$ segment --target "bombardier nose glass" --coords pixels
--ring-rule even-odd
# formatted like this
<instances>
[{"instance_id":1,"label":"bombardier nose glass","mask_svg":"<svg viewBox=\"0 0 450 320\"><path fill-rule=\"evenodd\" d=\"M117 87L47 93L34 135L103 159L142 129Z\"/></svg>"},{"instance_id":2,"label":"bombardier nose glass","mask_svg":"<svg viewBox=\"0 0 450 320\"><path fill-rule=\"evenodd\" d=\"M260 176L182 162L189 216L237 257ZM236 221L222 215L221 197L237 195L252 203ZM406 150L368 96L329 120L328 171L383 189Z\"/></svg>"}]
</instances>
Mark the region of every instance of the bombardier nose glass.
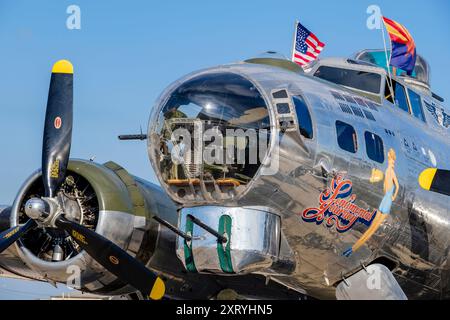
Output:
<instances>
[{"instance_id":1,"label":"bombardier nose glass","mask_svg":"<svg viewBox=\"0 0 450 320\"><path fill-rule=\"evenodd\" d=\"M159 177L166 185L172 198L183 203L191 201L211 201L215 202L234 198L241 193L256 174L266 154L270 135L270 121L266 103L257 88L248 80L239 75L228 73L215 73L196 77L184 83L171 93L164 106L160 109L157 121L152 130L153 160L157 166Z\"/></svg>"}]
</instances>

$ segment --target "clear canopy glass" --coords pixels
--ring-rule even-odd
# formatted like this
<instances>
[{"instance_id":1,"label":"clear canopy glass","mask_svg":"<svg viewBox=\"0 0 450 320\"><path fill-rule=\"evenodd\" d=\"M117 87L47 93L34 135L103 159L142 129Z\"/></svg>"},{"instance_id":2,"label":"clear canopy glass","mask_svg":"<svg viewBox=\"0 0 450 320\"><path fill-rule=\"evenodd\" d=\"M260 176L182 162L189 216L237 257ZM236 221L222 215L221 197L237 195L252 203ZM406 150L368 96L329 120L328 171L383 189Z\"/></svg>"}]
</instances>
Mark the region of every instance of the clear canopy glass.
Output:
<instances>
[{"instance_id":1,"label":"clear canopy glass","mask_svg":"<svg viewBox=\"0 0 450 320\"><path fill-rule=\"evenodd\" d=\"M372 64L384 68L387 72L387 65L388 65L385 51L380 49L376 50L364 50L359 52L355 55L355 59L371 63ZM412 78L413 78L429 86L430 86L430 71L429 66L425 59L422 56L418 55L417 56L416 62L414 70L412 74ZM397 68L395 71L395 76L400 76L406 74L406 71ZM394 74L394 70L391 65L390 70L391 74ZM390 49L387 52L388 59L390 55Z\"/></svg>"},{"instance_id":2,"label":"clear canopy glass","mask_svg":"<svg viewBox=\"0 0 450 320\"><path fill-rule=\"evenodd\" d=\"M159 176L175 200L180 202L197 201L217 201L234 198L241 193L257 172L266 153L270 135L270 120L266 103L259 91L250 81L239 75L232 73L212 73L198 76L183 83L165 98L152 133L152 144L157 144L160 148L153 148L155 154L152 160L159 162Z\"/></svg>"}]
</instances>

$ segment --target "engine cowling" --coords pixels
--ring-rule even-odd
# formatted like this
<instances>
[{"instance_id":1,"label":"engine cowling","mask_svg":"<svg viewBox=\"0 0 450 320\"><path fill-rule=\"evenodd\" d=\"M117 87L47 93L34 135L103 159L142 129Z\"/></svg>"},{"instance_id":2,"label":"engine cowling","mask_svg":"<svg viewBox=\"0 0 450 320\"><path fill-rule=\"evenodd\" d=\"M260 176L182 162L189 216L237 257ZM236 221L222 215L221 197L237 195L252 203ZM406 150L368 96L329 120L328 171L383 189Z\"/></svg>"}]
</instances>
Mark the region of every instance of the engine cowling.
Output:
<instances>
[{"instance_id":1,"label":"engine cowling","mask_svg":"<svg viewBox=\"0 0 450 320\"><path fill-rule=\"evenodd\" d=\"M158 242L159 225L151 217L162 205L156 206L155 203L161 204L169 210L176 210L170 200L158 189L152 185L132 176L120 166L110 161L102 165L82 160L70 160L66 179L61 188L61 195L66 205L66 218L74 221L94 230L112 241L147 266ZM81 290L95 293L112 295L132 293L135 289L119 280L91 258L86 252L80 249L70 235L58 229L39 227L30 231L5 253L0 264L15 273L29 278L82 286ZM44 192L40 169L29 177L20 189L11 210L10 219L10 227L24 223L29 219L24 212L24 205L29 198L42 196ZM75 278L79 274L79 283ZM17 255L21 261L17 261Z\"/></svg>"}]
</instances>

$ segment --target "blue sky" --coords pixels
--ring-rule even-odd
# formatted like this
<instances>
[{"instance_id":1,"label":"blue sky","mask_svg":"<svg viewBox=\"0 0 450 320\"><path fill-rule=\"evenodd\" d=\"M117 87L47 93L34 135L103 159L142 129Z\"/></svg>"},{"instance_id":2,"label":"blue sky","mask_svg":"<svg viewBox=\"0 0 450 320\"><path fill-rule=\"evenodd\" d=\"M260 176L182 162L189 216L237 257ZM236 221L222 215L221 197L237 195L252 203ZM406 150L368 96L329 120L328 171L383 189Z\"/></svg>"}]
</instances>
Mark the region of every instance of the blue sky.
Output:
<instances>
[{"instance_id":1,"label":"blue sky","mask_svg":"<svg viewBox=\"0 0 450 320\"><path fill-rule=\"evenodd\" d=\"M246 59L268 50L275 50L289 56L292 42L294 20L298 19L326 44L321 56L348 56L363 48L382 48L381 31L366 29L367 7L372 4L380 6L384 15L405 25L414 37L419 55L423 55L431 65L433 90L450 102L447 79L450 72L450 29L447 21L450 10L450 3L444 0L428 1L309 1L296 0L288 1L210 1L96 1L78 0L40 1L0 0L0 151L0 204L11 204L18 189L29 174L40 166L41 158L42 131L51 67L54 62L63 58L71 60L75 69L74 100L74 130L71 156L78 158L94 158L99 162L114 160L134 174L150 180L155 180L147 155L145 142L121 142L116 139L117 134L138 132L140 127L147 128L148 117L156 97L170 82L195 69ZM9 290L51 292L51 286L0 280L0 298L13 297L23 298L30 297L1 289L6 283ZM73 3L81 8L81 30L67 30L66 25L66 8Z\"/></svg>"}]
</instances>

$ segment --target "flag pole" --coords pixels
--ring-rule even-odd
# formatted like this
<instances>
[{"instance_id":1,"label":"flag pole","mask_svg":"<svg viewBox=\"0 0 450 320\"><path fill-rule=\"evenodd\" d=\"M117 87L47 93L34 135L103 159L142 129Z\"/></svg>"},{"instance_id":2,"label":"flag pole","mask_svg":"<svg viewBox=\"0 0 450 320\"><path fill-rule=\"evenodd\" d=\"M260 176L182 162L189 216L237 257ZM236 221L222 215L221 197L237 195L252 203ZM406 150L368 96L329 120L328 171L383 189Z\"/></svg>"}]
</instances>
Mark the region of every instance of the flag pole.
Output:
<instances>
[{"instance_id":1,"label":"flag pole","mask_svg":"<svg viewBox=\"0 0 450 320\"><path fill-rule=\"evenodd\" d=\"M296 20L294 26L293 41L291 55L291 61L294 61L295 47L296 42L297 28L299 22L300 21Z\"/></svg>"},{"instance_id":2,"label":"flag pole","mask_svg":"<svg viewBox=\"0 0 450 320\"><path fill-rule=\"evenodd\" d=\"M385 35L385 27L384 22L383 20L381 30L384 48L386 61L386 64L389 77L389 81L387 82L392 96L392 100L395 101L393 86L392 77L390 71L390 61L392 53L392 46L390 51L389 60L388 58L386 42Z\"/></svg>"}]
</instances>

